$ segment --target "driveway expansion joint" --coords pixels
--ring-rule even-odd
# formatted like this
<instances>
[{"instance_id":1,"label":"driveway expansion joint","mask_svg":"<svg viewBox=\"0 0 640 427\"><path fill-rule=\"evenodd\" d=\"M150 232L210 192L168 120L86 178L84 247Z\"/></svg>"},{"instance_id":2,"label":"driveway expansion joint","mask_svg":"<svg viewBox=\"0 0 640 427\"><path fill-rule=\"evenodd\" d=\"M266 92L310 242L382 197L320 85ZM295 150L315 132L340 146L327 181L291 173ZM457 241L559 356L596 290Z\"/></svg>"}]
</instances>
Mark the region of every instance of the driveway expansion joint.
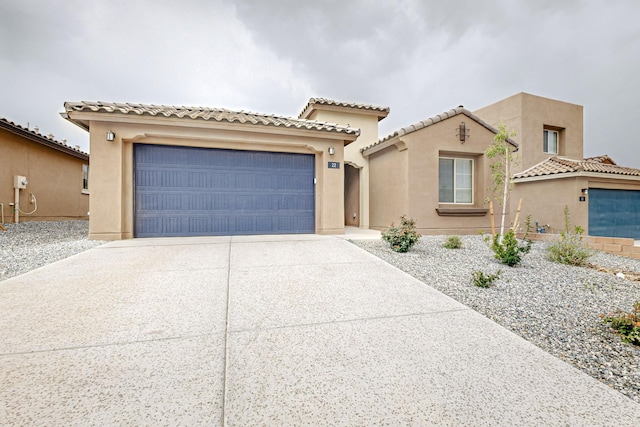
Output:
<instances>
[{"instance_id":1,"label":"driveway expansion joint","mask_svg":"<svg viewBox=\"0 0 640 427\"><path fill-rule=\"evenodd\" d=\"M103 348L123 346L138 344L158 342L177 341L218 335L218 333L206 333L202 334L184 335L167 337L147 339L127 341L88 345L83 345L42 349L35 350L0 353L0 357L7 357L19 355L23 355L45 353L69 351L96 348Z\"/></svg>"},{"instance_id":2,"label":"driveway expansion joint","mask_svg":"<svg viewBox=\"0 0 640 427\"><path fill-rule=\"evenodd\" d=\"M462 312L473 312L472 308L464 307L464 308L449 310L443 310L424 312L400 314L396 315L378 316L366 317L329 321L319 322L303 323L288 325L275 326L260 328L261 327L252 328L232 329L228 331L231 333L238 333L290 329L305 327L326 326L324 325L340 324L364 322L372 320L383 320L398 319L412 317L417 317Z\"/></svg>"}]
</instances>

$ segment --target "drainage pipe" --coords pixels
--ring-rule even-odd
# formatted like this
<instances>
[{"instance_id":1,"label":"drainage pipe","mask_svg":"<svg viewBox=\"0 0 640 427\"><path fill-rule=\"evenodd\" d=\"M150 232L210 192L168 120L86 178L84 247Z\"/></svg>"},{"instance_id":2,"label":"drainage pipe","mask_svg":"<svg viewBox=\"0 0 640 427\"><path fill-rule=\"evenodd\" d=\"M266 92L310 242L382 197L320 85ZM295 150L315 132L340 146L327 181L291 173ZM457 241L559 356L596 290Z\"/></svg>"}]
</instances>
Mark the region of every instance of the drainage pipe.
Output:
<instances>
[{"instance_id":1,"label":"drainage pipe","mask_svg":"<svg viewBox=\"0 0 640 427\"><path fill-rule=\"evenodd\" d=\"M17 225L19 222L19 188L16 187L14 190L14 221Z\"/></svg>"},{"instance_id":2,"label":"drainage pipe","mask_svg":"<svg viewBox=\"0 0 640 427\"><path fill-rule=\"evenodd\" d=\"M0 203L1 219L0 225L5 223L4 214L4 204L2 203Z\"/></svg>"}]
</instances>

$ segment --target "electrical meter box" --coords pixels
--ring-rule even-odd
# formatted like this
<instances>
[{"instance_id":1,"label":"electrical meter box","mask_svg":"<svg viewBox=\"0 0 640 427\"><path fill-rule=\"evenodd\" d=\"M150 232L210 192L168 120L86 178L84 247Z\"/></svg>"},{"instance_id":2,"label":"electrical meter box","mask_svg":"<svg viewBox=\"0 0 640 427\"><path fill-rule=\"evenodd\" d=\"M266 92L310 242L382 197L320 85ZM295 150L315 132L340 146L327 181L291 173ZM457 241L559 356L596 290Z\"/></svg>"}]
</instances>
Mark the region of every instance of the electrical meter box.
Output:
<instances>
[{"instance_id":1,"label":"electrical meter box","mask_svg":"<svg viewBox=\"0 0 640 427\"><path fill-rule=\"evenodd\" d=\"M19 189L26 189L27 184L28 182L26 177L17 175L15 176L14 177L14 188Z\"/></svg>"}]
</instances>

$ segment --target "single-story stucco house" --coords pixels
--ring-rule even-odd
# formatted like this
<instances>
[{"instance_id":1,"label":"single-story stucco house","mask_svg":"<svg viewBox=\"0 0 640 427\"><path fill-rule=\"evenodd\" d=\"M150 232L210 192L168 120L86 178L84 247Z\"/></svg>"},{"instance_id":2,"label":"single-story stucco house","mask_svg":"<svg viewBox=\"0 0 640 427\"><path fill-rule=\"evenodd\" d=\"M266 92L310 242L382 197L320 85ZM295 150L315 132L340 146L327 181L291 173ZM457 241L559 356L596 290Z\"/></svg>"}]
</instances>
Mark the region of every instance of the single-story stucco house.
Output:
<instances>
[{"instance_id":1,"label":"single-story stucco house","mask_svg":"<svg viewBox=\"0 0 640 427\"><path fill-rule=\"evenodd\" d=\"M90 132L91 158L90 238L112 240L141 237L291 233L339 234L344 232L344 148L360 136L360 130L355 127L318 121L212 108L90 102L65 103L64 117Z\"/></svg>"},{"instance_id":2,"label":"single-story stucco house","mask_svg":"<svg viewBox=\"0 0 640 427\"><path fill-rule=\"evenodd\" d=\"M87 219L89 214L89 155L78 148L67 145L65 141L58 141L51 135L42 135L37 128L31 129L0 117L0 220L5 223L14 222Z\"/></svg>"},{"instance_id":3,"label":"single-story stucco house","mask_svg":"<svg viewBox=\"0 0 640 427\"><path fill-rule=\"evenodd\" d=\"M519 157L508 213L512 219L518 199L523 198L522 218L530 214L534 220L556 231L564 224L563 207L568 204L575 223L592 233L629 234L637 219L624 217L618 207L630 192L640 195L640 171L583 158L583 106L521 93L473 112L460 107L400 129L385 137L378 137L378 123L391 111L386 107L311 98L296 118L212 108L93 102L66 102L64 117L90 132L92 168L90 239L122 239L136 237L291 233L343 234L345 225L382 230L403 215L415 218L420 232L427 234L470 234L490 230L487 199L491 176L485 150L493 141L500 121L517 134L507 141ZM553 169L548 173L550 162L572 162L575 168ZM595 219L597 209L606 209L607 224ZM597 170L582 170L596 163L602 166ZM614 204L601 202L616 197Z\"/></svg>"}]
</instances>

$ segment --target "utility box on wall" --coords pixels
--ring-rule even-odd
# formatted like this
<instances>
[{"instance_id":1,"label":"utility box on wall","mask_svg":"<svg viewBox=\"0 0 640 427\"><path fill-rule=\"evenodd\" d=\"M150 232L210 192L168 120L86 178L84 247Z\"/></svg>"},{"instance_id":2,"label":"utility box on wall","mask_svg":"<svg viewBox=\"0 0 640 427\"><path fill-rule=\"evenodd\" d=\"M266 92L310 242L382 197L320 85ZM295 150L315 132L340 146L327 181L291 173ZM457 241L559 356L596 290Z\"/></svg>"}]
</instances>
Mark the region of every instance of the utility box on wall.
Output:
<instances>
[{"instance_id":1,"label":"utility box on wall","mask_svg":"<svg viewBox=\"0 0 640 427\"><path fill-rule=\"evenodd\" d=\"M14 188L17 189L26 189L27 184L28 182L26 177L24 176L15 175L14 178Z\"/></svg>"}]
</instances>

